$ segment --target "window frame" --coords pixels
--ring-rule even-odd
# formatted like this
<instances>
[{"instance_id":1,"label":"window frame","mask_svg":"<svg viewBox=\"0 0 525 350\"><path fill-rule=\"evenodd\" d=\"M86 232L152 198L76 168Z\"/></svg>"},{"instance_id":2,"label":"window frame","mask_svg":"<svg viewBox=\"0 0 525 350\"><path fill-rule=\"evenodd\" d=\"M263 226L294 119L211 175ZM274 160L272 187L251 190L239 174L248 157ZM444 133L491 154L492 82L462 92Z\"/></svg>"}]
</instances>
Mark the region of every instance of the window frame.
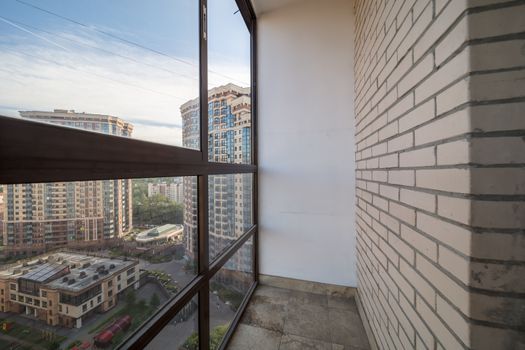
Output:
<instances>
[{"instance_id":1,"label":"window frame","mask_svg":"<svg viewBox=\"0 0 525 350\"><path fill-rule=\"evenodd\" d=\"M208 62L207 39L207 0L199 0L199 76L200 150L195 150L59 126L31 121L0 116L0 184L101 180L123 178L128 179L153 177L198 176L198 274L193 280L120 344L119 349L143 349L172 319L193 298L198 295L199 333L199 350L209 350L210 317L209 308L209 282L220 269L249 239L253 237L252 268L254 279L218 349L225 349L258 283L258 174L257 141L257 52L256 17L250 0L235 0L250 34L251 74L251 164L216 163L208 161ZM213 261L209 262L208 213L208 175L252 173L252 207L253 225Z\"/></svg>"}]
</instances>

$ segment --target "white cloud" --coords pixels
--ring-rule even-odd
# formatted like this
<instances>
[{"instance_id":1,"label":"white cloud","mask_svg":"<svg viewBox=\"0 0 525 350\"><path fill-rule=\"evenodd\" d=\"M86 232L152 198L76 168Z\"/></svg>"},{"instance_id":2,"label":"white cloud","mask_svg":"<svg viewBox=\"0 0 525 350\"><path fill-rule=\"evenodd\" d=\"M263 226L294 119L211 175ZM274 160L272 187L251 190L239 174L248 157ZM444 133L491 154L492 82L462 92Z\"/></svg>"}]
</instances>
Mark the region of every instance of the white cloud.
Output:
<instances>
[{"instance_id":1,"label":"white cloud","mask_svg":"<svg viewBox=\"0 0 525 350\"><path fill-rule=\"evenodd\" d=\"M72 109L76 111L114 115L135 123L134 137L174 145L181 145L181 120L179 107L183 103L198 96L198 68L155 53L102 37L96 34L69 31L60 33L34 33L48 40L34 36L10 38L3 37L0 43L0 113L17 116L17 110L35 110ZM247 81L249 76L249 67L239 67L225 62L217 62L212 69L222 75L210 74L209 81L214 86L230 82ZM196 63L197 58L180 57L184 61Z\"/></svg>"}]
</instances>

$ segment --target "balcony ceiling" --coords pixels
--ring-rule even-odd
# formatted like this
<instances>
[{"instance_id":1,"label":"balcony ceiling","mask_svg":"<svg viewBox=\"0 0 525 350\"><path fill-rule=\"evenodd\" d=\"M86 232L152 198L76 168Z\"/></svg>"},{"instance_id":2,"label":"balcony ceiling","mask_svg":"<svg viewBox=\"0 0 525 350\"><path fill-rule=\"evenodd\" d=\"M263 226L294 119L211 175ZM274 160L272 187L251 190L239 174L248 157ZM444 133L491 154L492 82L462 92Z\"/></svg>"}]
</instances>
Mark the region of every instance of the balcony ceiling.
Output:
<instances>
[{"instance_id":1,"label":"balcony ceiling","mask_svg":"<svg viewBox=\"0 0 525 350\"><path fill-rule=\"evenodd\" d=\"M259 16L264 13L272 11L288 5L295 2L303 1L305 0L251 0L255 11L257 16Z\"/></svg>"}]
</instances>

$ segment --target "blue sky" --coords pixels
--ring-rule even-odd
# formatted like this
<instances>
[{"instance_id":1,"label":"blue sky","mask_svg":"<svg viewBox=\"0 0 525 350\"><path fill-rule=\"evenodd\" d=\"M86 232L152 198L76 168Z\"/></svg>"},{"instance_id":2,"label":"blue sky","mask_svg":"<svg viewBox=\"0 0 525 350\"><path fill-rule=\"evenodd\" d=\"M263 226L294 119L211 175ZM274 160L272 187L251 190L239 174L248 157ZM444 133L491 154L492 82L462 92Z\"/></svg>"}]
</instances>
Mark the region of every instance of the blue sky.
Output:
<instances>
[{"instance_id":1,"label":"blue sky","mask_svg":"<svg viewBox=\"0 0 525 350\"><path fill-rule=\"evenodd\" d=\"M180 116L179 105L198 96L198 1L194 0L38 0L1 0L0 8L0 114L16 117L18 109L30 110L74 109L78 111L116 115L135 123L135 137L177 145L181 144ZM232 82L245 87L249 81L249 35L234 0L209 0L208 10L210 87Z\"/></svg>"}]
</instances>

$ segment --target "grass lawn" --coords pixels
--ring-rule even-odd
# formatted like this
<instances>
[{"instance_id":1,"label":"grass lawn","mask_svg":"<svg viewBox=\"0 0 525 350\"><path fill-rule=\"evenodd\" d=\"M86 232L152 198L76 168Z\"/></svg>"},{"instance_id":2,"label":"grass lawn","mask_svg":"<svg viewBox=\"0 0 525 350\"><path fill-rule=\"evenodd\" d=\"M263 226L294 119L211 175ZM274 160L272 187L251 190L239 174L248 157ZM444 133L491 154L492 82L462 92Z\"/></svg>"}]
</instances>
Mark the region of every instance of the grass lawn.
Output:
<instances>
[{"instance_id":1,"label":"grass lawn","mask_svg":"<svg viewBox=\"0 0 525 350\"><path fill-rule=\"evenodd\" d=\"M62 343L67 337L60 336L52 332L44 332L40 329L33 328L31 327L14 322L10 322L14 325L11 330L7 332L2 331L2 333L7 334L18 339L46 348L50 347L54 343Z\"/></svg>"},{"instance_id":2,"label":"grass lawn","mask_svg":"<svg viewBox=\"0 0 525 350\"><path fill-rule=\"evenodd\" d=\"M143 323L152 315L156 308L153 307L147 304L143 305L136 303L131 306L127 306L113 315L103 321L88 332L95 335L116 320L120 318L125 315L130 315L132 318L132 323L129 329L125 332L120 332L116 334L112 341L112 348L114 348L118 345L132 332L136 329Z\"/></svg>"}]
</instances>

